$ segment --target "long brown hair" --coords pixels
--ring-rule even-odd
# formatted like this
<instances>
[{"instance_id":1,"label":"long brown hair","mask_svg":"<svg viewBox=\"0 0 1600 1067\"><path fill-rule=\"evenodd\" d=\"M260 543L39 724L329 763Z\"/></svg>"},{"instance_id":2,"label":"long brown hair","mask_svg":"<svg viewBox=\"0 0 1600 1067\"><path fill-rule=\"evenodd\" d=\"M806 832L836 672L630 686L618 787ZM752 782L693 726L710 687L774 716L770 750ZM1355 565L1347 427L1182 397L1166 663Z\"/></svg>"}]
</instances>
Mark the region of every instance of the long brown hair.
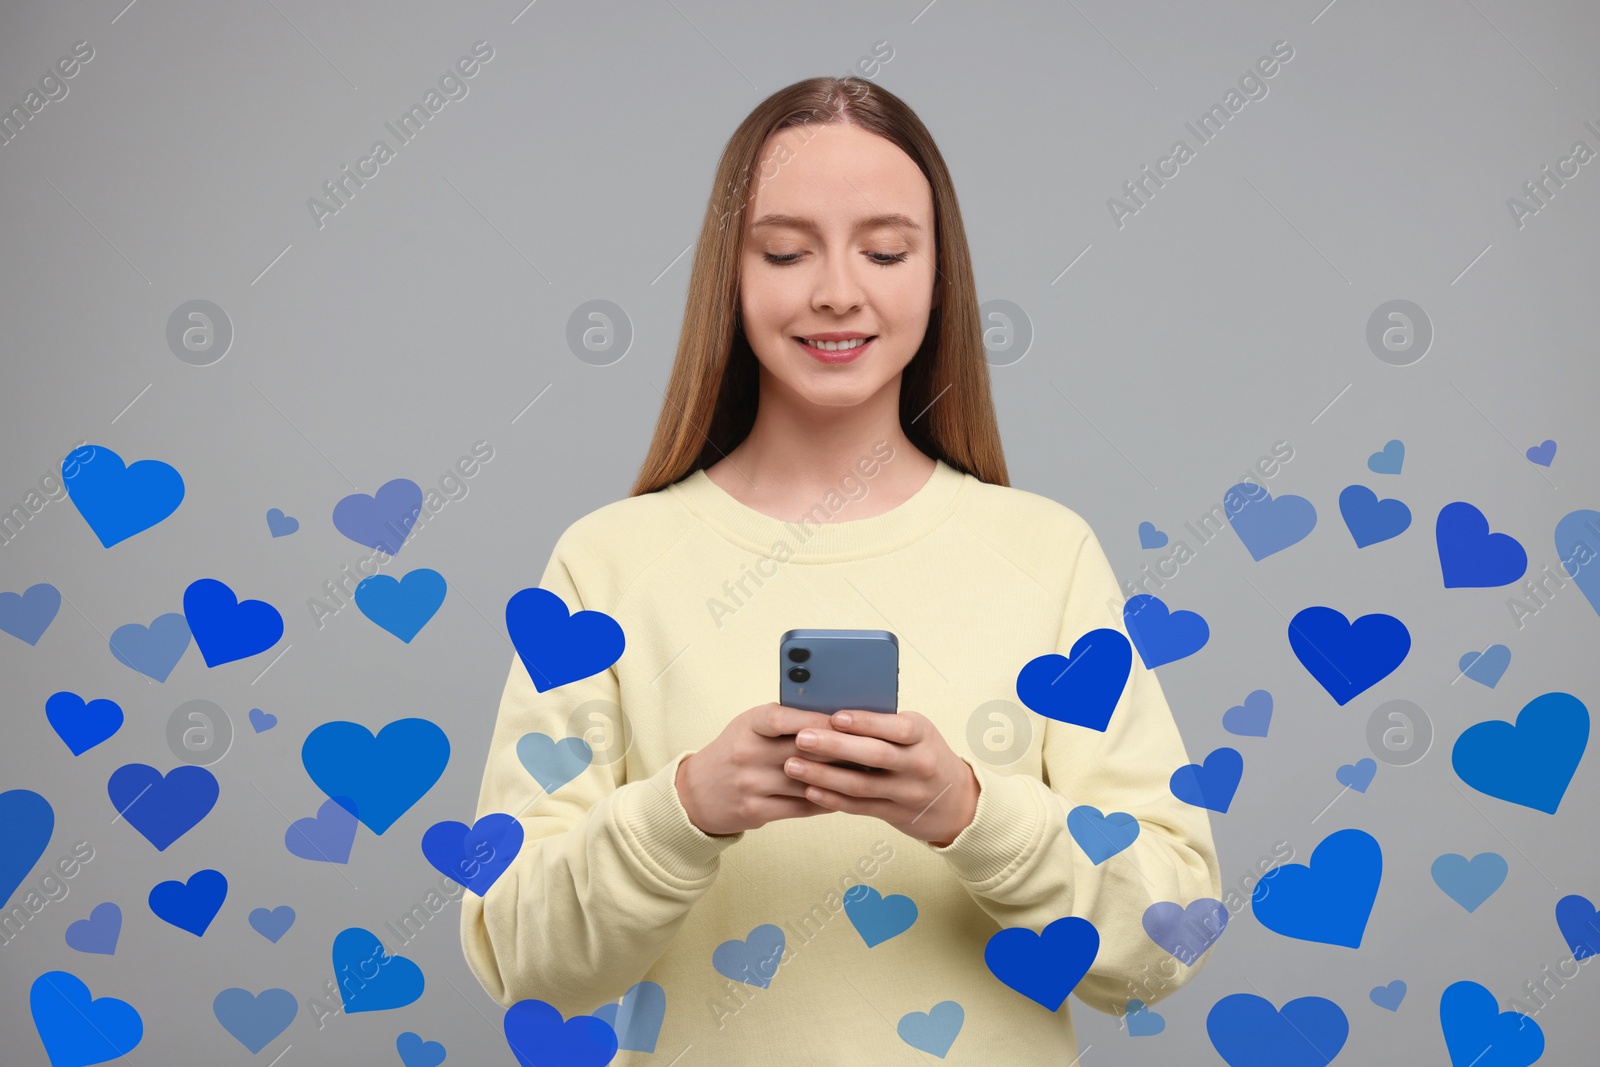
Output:
<instances>
[{"instance_id":1,"label":"long brown hair","mask_svg":"<svg viewBox=\"0 0 1600 1067\"><path fill-rule=\"evenodd\" d=\"M740 254L750 196L746 196L764 143L775 131L805 124L856 125L895 144L915 162L931 185L937 252L936 273L942 289L919 350L903 371L899 407L902 430L919 450L987 483L1009 485L990 389L970 255L954 187L939 150L924 124L900 98L866 79L813 77L775 92L756 107L731 135L719 162L693 262L676 357L652 441L631 495L653 492L718 461L746 437L755 422L759 389L759 363L737 321Z\"/></svg>"}]
</instances>

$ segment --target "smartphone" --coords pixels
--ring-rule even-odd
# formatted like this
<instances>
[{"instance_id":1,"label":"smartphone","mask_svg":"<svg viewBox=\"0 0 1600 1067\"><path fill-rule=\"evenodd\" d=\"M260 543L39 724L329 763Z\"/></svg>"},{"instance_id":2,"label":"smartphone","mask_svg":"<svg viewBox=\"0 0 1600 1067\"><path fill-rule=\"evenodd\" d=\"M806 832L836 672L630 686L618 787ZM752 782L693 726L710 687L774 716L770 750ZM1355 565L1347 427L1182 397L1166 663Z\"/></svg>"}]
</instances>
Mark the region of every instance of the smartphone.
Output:
<instances>
[{"instance_id":1,"label":"smartphone","mask_svg":"<svg viewBox=\"0 0 1600 1067\"><path fill-rule=\"evenodd\" d=\"M878 713L896 714L898 699L898 641L893 633L883 630L831 629L797 629L786 632L780 639L780 705L831 714L842 709L858 709ZM879 770L848 762L827 761L833 765L856 770Z\"/></svg>"}]
</instances>

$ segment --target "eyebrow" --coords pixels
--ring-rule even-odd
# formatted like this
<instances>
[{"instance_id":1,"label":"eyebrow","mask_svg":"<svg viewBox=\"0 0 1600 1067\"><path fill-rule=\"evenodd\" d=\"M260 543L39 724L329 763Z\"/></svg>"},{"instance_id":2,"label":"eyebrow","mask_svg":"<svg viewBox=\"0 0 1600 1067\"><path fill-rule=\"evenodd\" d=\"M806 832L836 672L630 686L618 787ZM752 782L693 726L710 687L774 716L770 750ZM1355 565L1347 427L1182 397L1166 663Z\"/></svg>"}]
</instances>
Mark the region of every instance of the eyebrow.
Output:
<instances>
[{"instance_id":1,"label":"eyebrow","mask_svg":"<svg viewBox=\"0 0 1600 1067\"><path fill-rule=\"evenodd\" d=\"M920 224L909 216L899 212L892 212L873 215L860 219L855 226L858 230L888 226L922 232L923 228ZM787 227L810 230L816 232L819 228L814 220L799 216L781 213L767 213L752 223L752 228L767 227Z\"/></svg>"}]
</instances>

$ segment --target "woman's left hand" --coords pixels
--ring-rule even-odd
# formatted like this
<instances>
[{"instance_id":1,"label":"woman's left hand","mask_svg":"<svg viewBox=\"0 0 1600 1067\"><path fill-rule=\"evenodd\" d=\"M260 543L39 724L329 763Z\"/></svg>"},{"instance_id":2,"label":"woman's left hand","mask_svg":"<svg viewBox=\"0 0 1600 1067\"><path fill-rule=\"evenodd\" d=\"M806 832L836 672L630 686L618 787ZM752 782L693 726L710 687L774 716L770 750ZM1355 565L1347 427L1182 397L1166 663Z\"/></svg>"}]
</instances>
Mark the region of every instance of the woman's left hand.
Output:
<instances>
[{"instance_id":1,"label":"woman's left hand","mask_svg":"<svg viewBox=\"0 0 1600 1067\"><path fill-rule=\"evenodd\" d=\"M888 714L863 711L840 711L830 716L832 729L806 728L796 735L797 745L806 758L786 761L785 772L807 785L806 798L824 808L877 817L911 836L945 848L973 820L980 788L970 765L953 751L930 720L914 710ZM836 759L878 769L861 771L827 765Z\"/></svg>"}]
</instances>

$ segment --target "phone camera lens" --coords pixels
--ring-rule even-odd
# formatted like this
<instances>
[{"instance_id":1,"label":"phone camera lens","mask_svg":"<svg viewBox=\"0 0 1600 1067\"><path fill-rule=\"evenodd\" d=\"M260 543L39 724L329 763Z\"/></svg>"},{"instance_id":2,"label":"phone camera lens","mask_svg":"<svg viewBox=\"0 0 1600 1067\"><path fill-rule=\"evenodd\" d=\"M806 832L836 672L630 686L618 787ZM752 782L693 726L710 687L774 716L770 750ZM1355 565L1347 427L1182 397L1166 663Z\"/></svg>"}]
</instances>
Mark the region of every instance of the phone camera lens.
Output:
<instances>
[{"instance_id":1,"label":"phone camera lens","mask_svg":"<svg viewBox=\"0 0 1600 1067\"><path fill-rule=\"evenodd\" d=\"M789 650L788 655L792 662L798 663L802 663L808 660L810 655L809 649L802 647L794 647Z\"/></svg>"},{"instance_id":2,"label":"phone camera lens","mask_svg":"<svg viewBox=\"0 0 1600 1067\"><path fill-rule=\"evenodd\" d=\"M788 677L793 681L799 683L803 683L810 679L810 673L808 669L803 667L792 667L788 673Z\"/></svg>"}]
</instances>

